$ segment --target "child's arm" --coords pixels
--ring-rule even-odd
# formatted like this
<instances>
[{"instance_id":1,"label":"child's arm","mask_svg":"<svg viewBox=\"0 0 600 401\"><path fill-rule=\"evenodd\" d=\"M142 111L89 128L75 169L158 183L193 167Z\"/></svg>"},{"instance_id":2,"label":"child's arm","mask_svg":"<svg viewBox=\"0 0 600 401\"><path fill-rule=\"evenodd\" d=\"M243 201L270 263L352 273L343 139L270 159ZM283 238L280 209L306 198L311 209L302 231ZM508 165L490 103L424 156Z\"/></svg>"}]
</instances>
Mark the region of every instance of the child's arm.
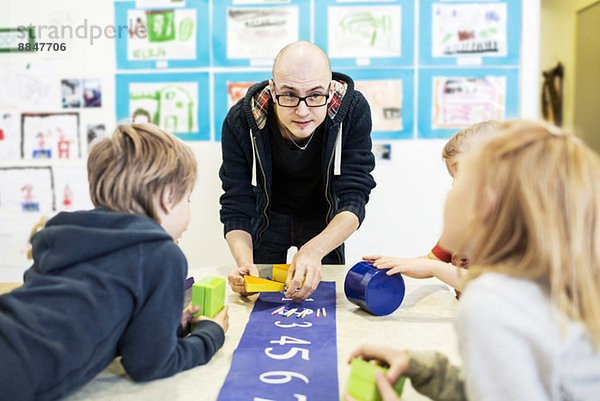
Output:
<instances>
[{"instance_id":1,"label":"child's arm","mask_svg":"<svg viewBox=\"0 0 600 401\"><path fill-rule=\"evenodd\" d=\"M441 261L427 258L401 258L385 257L377 255L363 257L363 259L373 262L374 267L381 269L390 269L385 274L390 275L399 273L410 277L419 279L435 277L459 291L462 291L463 285L463 280L466 270Z\"/></svg>"},{"instance_id":2,"label":"child's arm","mask_svg":"<svg viewBox=\"0 0 600 401\"><path fill-rule=\"evenodd\" d=\"M436 352L417 352L400 350L389 347L364 345L351 354L349 361L356 357L360 357L366 360L375 359L390 366L385 376L386 381L377 380L378 388L381 394L387 394L385 401L396 401L395 395L391 387L402 375L410 379L413 388L434 400L443 401L461 401L466 400L463 372L460 368L452 365L444 355ZM352 397L345 395L345 400L351 401Z\"/></svg>"},{"instance_id":3,"label":"child's arm","mask_svg":"<svg viewBox=\"0 0 600 401\"><path fill-rule=\"evenodd\" d=\"M181 330L182 323L183 285L187 268L185 257L178 247L173 243L166 246L156 246L150 251L146 249L144 257L140 259L140 284L136 291L137 305L117 345L118 351L122 356L122 365L134 381L146 381L170 376L176 373L208 362L224 342L224 330L219 323L209 320L201 320L189 336L182 338L177 335ZM225 307L223 313L227 313Z\"/></svg>"}]
</instances>

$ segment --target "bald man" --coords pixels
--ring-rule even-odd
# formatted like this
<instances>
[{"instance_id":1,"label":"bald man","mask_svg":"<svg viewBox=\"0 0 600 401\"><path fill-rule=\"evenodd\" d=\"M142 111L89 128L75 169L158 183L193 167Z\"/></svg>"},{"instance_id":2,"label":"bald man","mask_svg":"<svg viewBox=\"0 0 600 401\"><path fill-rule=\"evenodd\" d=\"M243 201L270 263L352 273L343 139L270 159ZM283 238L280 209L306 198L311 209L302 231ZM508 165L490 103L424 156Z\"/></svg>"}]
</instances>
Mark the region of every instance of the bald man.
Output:
<instances>
[{"instance_id":1,"label":"bald man","mask_svg":"<svg viewBox=\"0 0 600 401\"><path fill-rule=\"evenodd\" d=\"M300 302L312 294L321 280L321 264L345 264L343 243L360 225L365 216L365 206L375 182L371 174L375 163L371 148L371 117L368 103L360 92L355 91L352 79L344 74L332 73L328 57L319 47L309 42L299 41L284 47L275 58L271 79L251 86L244 98L231 108L223 124L222 133L222 148L223 162L219 173L224 193L220 198L221 208L220 214L226 240L237 266L229 275L228 280L233 291L246 294L243 275L258 275L256 264L286 264L288 249L295 246L298 250L293 257L288 275L286 296Z\"/></svg>"}]
</instances>

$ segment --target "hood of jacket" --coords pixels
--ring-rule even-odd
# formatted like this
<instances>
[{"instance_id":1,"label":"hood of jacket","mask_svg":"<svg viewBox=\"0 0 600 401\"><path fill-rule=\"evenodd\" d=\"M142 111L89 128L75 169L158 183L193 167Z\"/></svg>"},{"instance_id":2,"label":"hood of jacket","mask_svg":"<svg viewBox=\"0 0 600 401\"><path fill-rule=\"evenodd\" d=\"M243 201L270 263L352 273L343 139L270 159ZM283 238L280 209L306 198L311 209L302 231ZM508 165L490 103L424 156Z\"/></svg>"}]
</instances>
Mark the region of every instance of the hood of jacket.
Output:
<instances>
[{"instance_id":1,"label":"hood of jacket","mask_svg":"<svg viewBox=\"0 0 600 401\"><path fill-rule=\"evenodd\" d=\"M32 252L35 263L34 268L41 272L47 273L63 269L78 263L97 258L142 242L172 240L171 236L155 221L145 216L135 214L115 212L103 207L87 211L61 212L47 222L45 228L35 234L32 238ZM74 252L64 252L71 248Z\"/></svg>"}]
</instances>

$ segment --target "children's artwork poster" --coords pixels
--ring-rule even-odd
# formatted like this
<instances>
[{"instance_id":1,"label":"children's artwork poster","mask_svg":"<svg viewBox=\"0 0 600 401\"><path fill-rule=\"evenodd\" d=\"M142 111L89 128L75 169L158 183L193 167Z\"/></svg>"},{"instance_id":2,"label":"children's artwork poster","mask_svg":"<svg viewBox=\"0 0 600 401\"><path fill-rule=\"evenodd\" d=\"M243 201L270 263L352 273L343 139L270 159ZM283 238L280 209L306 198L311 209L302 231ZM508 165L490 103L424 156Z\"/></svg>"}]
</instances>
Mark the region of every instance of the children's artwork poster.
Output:
<instances>
[{"instance_id":1,"label":"children's artwork poster","mask_svg":"<svg viewBox=\"0 0 600 401\"><path fill-rule=\"evenodd\" d=\"M520 38L520 0L456 1L422 0L421 5L421 15L420 58L422 64L431 65L441 64L454 65L518 65Z\"/></svg>"},{"instance_id":2,"label":"children's artwork poster","mask_svg":"<svg viewBox=\"0 0 600 401\"><path fill-rule=\"evenodd\" d=\"M20 136L18 132L18 115L15 111L9 110L4 110L0 109L0 160L15 159L20 159Z\"/></svg>"},{"instance_id":3,"label":"children's artwork poster","mask_svg":"<svg viewBox=\"0 0 600 401\"><path fill-rule=\"evenodd\" d=\"M328 8L328 55L333 58L352 58L363 57L367 58L378 57L401 57L401 6L340 6Z\"/></svg>"},{"instance_id":4,"label":"children's artwork poster","mask_svg":"<svg viewBox=\"0 0 600 401\"><path fill-rule=\"evenodd\" d=\"M414 70L410 69L362 69L345 72L353 78L355 85L355 89L363 94L370 106L372 123L372 130L371 137L376 140L381 139L405 139L413 137L414 123Z\"/></svg>"},{"instance_id":5,"label":"children's artwork poster","mask_svg":"<svg viewBox=\"0 0 600 401\"><path fill-rule=\"evenodd\" d=\"M136 122L150 122L171 133L175 134L185 140L210 140L210 123L209 108L203 106L209 102L209 80L208 73L198 72L194 73L174 73L116 74L116 106L117 120L126 119Z\"/></svg>"},{"instance_id":6,"label":"children's artwork poster","mask_svg":"<svg viewBox=\"0 0 600 401\"><path fill-rule=\"evenodd\" d=\"M64 160L81 158L81 147L79 131L79 113L75 112L64 112L60 113L23 113L21 116L21 157L24 159L64 159Z\"/></svg>"},{"instance_id":7,"label":"children's artwork poster","mask_svg":"<svg viewBox=\"0 0 600 401\"><path fill-rule=\"evenodd\" d=\"M355 88L361 92L365 97L370 105L373 131L403 131L402 116L402 80L398 79L396 80L365 80L355 81Z\"/></svg>"},{"instance_id":8,"label":"children's artwork poster","mask_svg":"<svg viewBox=\"0 0 600 401\"><path fill-rule=\"evenodd\" d=\"M492 119L497 120L503 120L517 117L518 111L518 68L499 68L473 69L451 69L441 70L429 69L421 71L421 81L420 94L430 93L430 96L421 96L419 119L419 136L426 138L447 138L464 127L478 122Z\"/></svg>"},{"instance_id":9,"label":"children's artwork poster","mask_svg":"<svg viewBox=\"0 0 600 401\"><path fill-rule=\"evenodd\" d=\"M117 68L121 69L144 68L179 68L209 66L209 26L209 6L207 1L197 0L185 0L185 8L178 5L171 5L172 8L136 8L136 2L132 1L124 2L115 2L115 25L118 33L115 38L117 55ZM140 4L146 7L158 2L149 2L149 4ZM163 1L159 3L169 3Z\"/></svg>"},{"instance_id":10,"label":"children's artwork poster","mask_svg":"<svg viewBox=\"0 0 600 401\"><path fill-rule=\"evenodd\" d=\"M19 212L30 213L48 213L56 210L54 192L54 178L51 166L19 166L17 167L0 167L0 213L15 213Z\"/></svg>"},{"instance_id":11,"label":"children's artwork poster","mask_svg":"<svg viewBox=\"0 0 600 401\"><path fill-rule=\"evenodd\" d=\"M239 344L233 355L231 367L218 396L217 401L242 400L267 401L272 400L339 400L339 392L337 360L336 305L335 282L321 282L311 297L299 304L283 297L282 293L261 293L257 299Z\"/></svg>"},{"instance_id":12,"label":"children's artwork poster","mask_svg":"<svg viewBox=\"0 0 600 401\"><path fill-rule=\"evenodd\" d=\"M315 26L320 27L315 37L315 43L324 49L330 57L333 66L383 66L410 65L413 61L414 37L412 32L414 24L414 5L412 1L400 0L373 2L364 1L343 3L332 0L320 2L317 6L319 10L315 13Z\"/></svg>"},{"instance_id":13,"label":"children's artwork poster","mask_svg":"<svg viewBox=\"0 0 600 401\"><path fill-rule=\"evenodd\" d=\"M234 1L213 2L213 52L215 65L224 66L270 66L278 52L289 43L299 40L310 40L310 0L291 0L284 4L264 4L257 3L246 5Z\"/></svg>"},{"instance_id":14,"label":"children's artwork poster","mask_svg":"<svg viewBox=\"0 0 600 401\"><path fill-rule=\"evenodd\" d=\"M221 73L215 73L214 78L214 118L215 140L220 142L221 136L222 126L229 109L245 96L248 89L254 84L271 78L271 70L260 72L243 72Z\"/></svg>"},{"instance_id":15,"label":"children's artwork poster","mask_svg":"<svg viewBox=\"0 0 600 401\"><path fill-rule=\"evenodd\" d=\"M504 108L506 93L506 78L502 76L488 76L484 77L434 77L433 84L433 106L432 125L433 129L450 128L458 128L469 125L479 121L492 120L504 120Z\"/></svg>"},{"instance_id":16,"label":"children's artwork poster","mask_svg":"<svg viewBox=\"0 0 600 401\"><path fill-rule=\"evenodd\" d=\"M93 208L89 193L89 188L86 169L82 166L66 166L61 165L53 167L56 204L57 211L89 210Z\"/></svg>"}]
</instances>

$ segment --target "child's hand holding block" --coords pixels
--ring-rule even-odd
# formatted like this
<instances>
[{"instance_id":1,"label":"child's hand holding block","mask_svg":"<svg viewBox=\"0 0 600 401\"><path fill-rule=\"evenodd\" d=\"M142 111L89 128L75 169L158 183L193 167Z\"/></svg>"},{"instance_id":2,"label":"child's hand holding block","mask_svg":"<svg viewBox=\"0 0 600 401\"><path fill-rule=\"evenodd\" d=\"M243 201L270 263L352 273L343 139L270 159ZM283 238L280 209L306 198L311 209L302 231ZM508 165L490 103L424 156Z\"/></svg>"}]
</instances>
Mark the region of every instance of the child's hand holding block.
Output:
<instances>
[{"instance_id":1,"label":"child's hand holding block","mask_svg":"<svg viewBox=\"0 0 600 401\"><path fill-rule=\"evenodd\" d=\"M375 371L379 370L383 372L387 372L387 368L373 364L358 358L354 358L351 363L351 371L346 386L346 390L351 396L360 401L381 401L382 399L375 382ZM394 385L394 389L399 396L401 396L405 379L405 377L401 377Z\"/></svg>"},{"instance_id":2,"label":"child's hand holding block","mask_svg":"<svg viewBox=\"0 0 600 401\"><path fill-rule=\"evenodd\" d=\"M247 275L244 276L246 291L251 292L277 292L284 291L285 287L285 283L261 278L253 276Z\"/></svg>"},{"instance_id":3,"label":"child's hand holding block","mask_svg":"<svg viewBox=\"0 0 600 401\"><path fill-rule=\"evenodd\" d=\"M195 316L206 316L212 318L223 308L225 299L225 279L209 276L196 283L194 283L192 289L192 306L200 306L200 311L193 315Z\"/></svg>"}]
</instances>

